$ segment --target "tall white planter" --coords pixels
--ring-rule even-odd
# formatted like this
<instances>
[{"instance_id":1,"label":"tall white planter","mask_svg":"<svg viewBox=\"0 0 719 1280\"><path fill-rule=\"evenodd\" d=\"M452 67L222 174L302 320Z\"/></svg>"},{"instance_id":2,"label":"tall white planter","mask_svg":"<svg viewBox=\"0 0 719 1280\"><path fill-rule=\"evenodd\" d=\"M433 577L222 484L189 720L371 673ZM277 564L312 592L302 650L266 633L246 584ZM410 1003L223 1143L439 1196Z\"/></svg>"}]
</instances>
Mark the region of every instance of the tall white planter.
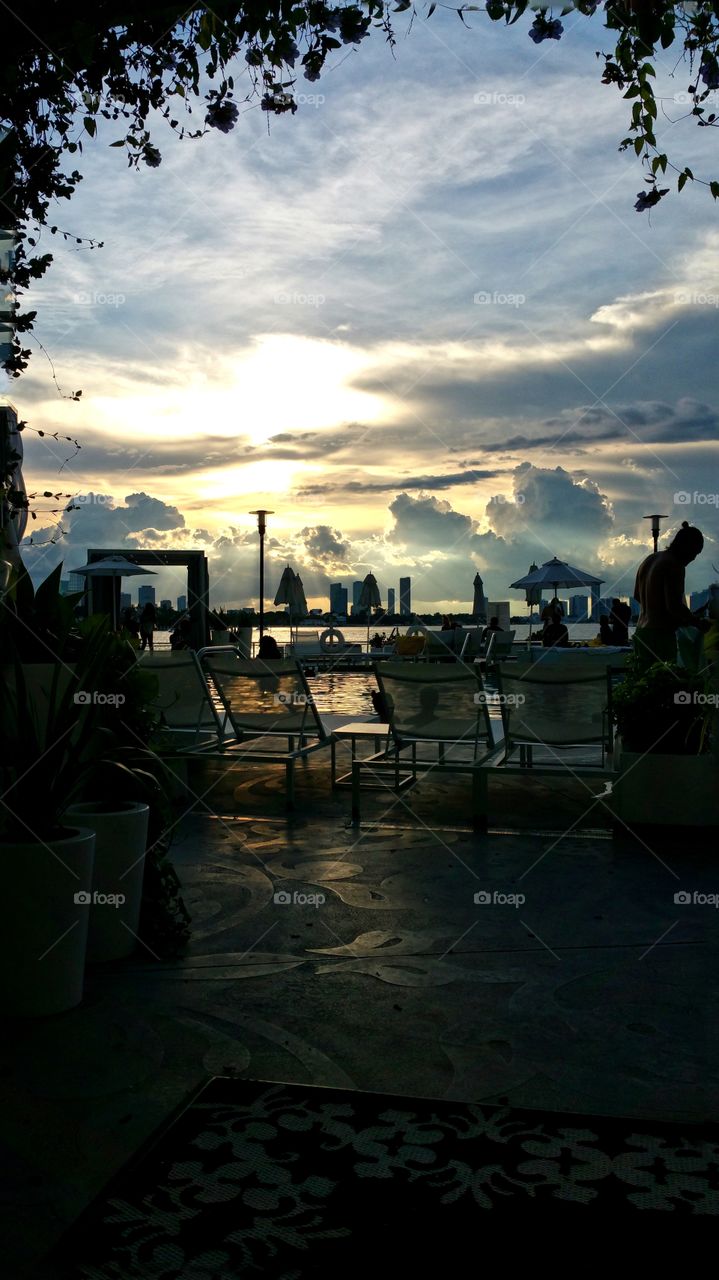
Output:
<instances>
[{"instance_id":1,"label":"tall white planter","mask_svg":"<svg viewBox=\"0 0 719 1280\"><path fill-rule=\"evenodd\" d=\"M108 805L90 801L71 805L67 811L67 818L92 830L96 838L94 866L91 889L92 900L88 905L89 922L87 957L89 962L115 960L131 954L136 944L141 904L149 813L149 805L137 802L113 802Z\"/></svg>"},{"instance_id":2,"label":"tall white planter","mask_svg":"<svg viewBox=\"0 0 719 1280\"><path fill-rule=\"evenodd\" d=\"M75 898L88 889L92 881L95 838L93 831L67 826L57 839L50 839L45 843L0 843L5 907L0 935L0 1010L8 1016L39 1016L59 1013L75 1007L82 999L89 917L87 908Z\"/></svg>"}]
</instances>

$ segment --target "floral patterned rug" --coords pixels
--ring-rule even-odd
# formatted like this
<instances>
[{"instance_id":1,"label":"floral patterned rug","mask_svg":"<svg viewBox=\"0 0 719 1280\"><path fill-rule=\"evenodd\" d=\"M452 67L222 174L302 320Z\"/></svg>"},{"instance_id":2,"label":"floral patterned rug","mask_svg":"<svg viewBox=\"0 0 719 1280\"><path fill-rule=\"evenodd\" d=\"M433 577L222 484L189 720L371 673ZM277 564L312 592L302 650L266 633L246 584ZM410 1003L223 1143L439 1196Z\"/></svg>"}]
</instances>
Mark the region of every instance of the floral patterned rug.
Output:
<instances>
[{"instance_id":1,"label":"floral patterned rug","mask_svg":"<svg viewBox=\"0 0 719 1280\"><path fill-rule=\"evenodd\" d=\"M83 1280L228 1280L255 1275L290 1280L358 1274L394 1257L405 1273L415 1267L423 1274L429 1256L461 1257L464 1249L481 1249L482 1234L491 1224L520 1225L523 1217L557 1218L640 1217L656 1213L719 1215L719 1127L567 1114L215 1077L110 1185L64 1238L56 1255L63 1275Z\"/></svg>"}]
</instances>

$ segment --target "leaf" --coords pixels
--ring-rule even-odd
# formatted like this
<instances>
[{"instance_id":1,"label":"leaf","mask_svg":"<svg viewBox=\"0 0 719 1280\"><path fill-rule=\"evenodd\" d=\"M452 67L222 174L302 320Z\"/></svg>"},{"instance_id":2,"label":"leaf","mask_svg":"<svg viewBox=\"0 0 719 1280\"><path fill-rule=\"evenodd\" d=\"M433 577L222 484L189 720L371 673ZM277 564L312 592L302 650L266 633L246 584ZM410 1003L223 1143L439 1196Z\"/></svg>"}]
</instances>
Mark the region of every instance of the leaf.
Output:
<instances>
[{"instance_id":1,"label":"leaf","mask_svg":"<svg viewBox=\"0 0 719 1280\"><path fill-rule=\"evenodd\" d=\"M96 133L96 123L94 118L88 116L84 118L84 126L86 131L90 137L94 137Z\"/></svg>"},{"instance_id":2,"label":"leaf","mask_svg":"<svg viewBox=\"0 0 719 1280\"><path fill-rule=\"evenodd\" d=\"M715 181L710 182L710 192L714 199L719 199L719 182Z\"/></svg>"},{"instance_id":3,"label":"leaf","mask_svg":"<svg viewBox=\"0 0 719 1280\"><path fill-rule=\"evenodd\" d=\"M110 147L125 147L125 139L120 139L110 144L109 143Z\"/></svg>"},{"instance_id":4,"label":"leaf","mask_svg":"<svg viewBox=\"0 0 719 1280\"><path fill-rule=\"evenodd\" d=\"M433 0L433 4L431 2L427 15L428 20L432 15L436 8L436 0Z\"/></svg>"}]
</instances>

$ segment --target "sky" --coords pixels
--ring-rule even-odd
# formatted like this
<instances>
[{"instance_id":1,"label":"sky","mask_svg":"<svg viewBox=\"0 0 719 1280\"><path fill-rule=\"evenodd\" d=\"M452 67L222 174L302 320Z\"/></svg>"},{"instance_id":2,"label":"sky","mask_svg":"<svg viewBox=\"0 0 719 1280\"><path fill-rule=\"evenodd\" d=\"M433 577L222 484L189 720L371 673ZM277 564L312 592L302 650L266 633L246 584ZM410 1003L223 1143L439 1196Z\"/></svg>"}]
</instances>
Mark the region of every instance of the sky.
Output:
<instances>
[{"instance_id":1,"label":"sky","mask_svg":"<svg viewBox=\"0 0 719 1280\"><path fill-rule=\"evenodd\" d=\"M687 573L688 590L719 578L716 349L719 283L717 206L703 188L689 184L646 215L632 209L644 175L632 152L618 152L631 107L612 86L601 86L596 50L611 47L600 21L569 14L562 41L531 42L528 16L510 29L471 13L468 27L439 9L430 20L398 21L394 56L380 33L337 53L318 83L298 81L298 114L272 118L247 103L233 132L180 143L160 120L153 138L164 156L159 169L130 170L114 142L118 126L102 122L83 154L84 182L56 216L61 228L105 242L92 252L43 236L57 260L28 301L39 311L36 331L65 393L82 388L80 403L59 396L44 352L36 349L28 373L2 388L31 427L76 437L82 450L25 433L27 487L77 494L77 509L60 519L66 536L51 545L55 518L38 511L25 561L39 579L62 559L66 570L84 563L87 547L206 549L213 603L230 607L257 602L256 507L268 507L267 594L271 600L286 562L301 573L310 605L326 605L330 583L376 574L382 594L411 575L413 609L468 611L477 569L492 600L520 600L510 582L555 555L604 578L603 595L630 594L637 565L651 547L646 513L664 512L667 533L687 519L704 530L706 551ZM658 56L659 132L670 155L705 177L717 177L712 132L686 120L687 71L669 50ZM155 581L159 597L185 593L184 575L167 569Z\"/></svg>"}]
</instances>

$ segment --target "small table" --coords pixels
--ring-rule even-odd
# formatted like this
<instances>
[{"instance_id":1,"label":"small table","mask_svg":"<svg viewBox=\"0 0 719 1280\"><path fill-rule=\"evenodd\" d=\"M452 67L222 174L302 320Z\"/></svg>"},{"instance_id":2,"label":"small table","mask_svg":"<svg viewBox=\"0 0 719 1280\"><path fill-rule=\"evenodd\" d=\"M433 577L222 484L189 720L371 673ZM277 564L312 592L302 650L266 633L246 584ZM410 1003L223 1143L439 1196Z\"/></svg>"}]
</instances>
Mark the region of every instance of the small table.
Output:
<instances>
[{"instance_id":1,"label":"small table","mask_svg":"<svg viewBox=\"0 0 719 1280\"><path fill-rule=\"evenodd\" d=\"M350 722L332 729L330 742L331 748L331 776L333 788L351 788L352 768L338 777L336 769L336 744L340 741L350 741L352 763L357 757L357 742L373 742L375 755L387 750L389 745L389 725L377 721L372 722ZM367 784L376 787L381 784Z\"/></svg>"}]
</instances>

